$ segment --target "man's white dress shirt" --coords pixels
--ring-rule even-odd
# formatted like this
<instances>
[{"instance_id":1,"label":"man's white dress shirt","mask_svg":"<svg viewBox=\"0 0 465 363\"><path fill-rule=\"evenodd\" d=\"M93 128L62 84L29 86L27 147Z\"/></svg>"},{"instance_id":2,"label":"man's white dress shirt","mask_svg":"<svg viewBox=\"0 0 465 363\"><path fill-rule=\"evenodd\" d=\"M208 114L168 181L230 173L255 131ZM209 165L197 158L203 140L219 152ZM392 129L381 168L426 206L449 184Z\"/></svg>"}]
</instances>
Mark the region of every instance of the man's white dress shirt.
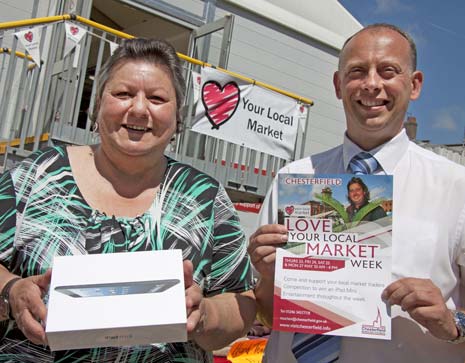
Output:
<instances>
[{"instance_id":1,"label":"man's white dress shirt","mask_svg":"<svg viewBox=\"0 0 465 363\"><path fill-rule=\"evenodd\" d=\"M393 175L393 221L392 282L404 277L410 277L430 279L441 291L450 309L461 307L465 308L464 278L460 277L465 271L465 168L444 158L424 149L409 141L404 130L394 138L385 144L371 151L383 169L377 173ZM339 362L368 362L448 363L465 361L465 343L456 345L437 339L413 320L397 306L392 307L392 340L388 341L362 338L343 338ZM293 162L281 169L279 173L301 173L322 174L347 173L349 163L352 157L362 150L346 136L342 145L325 152ZM282 333L274 331L267 345L264 363L291 363L296 361L290 351L293 333ZM259 221L260 225L277 223L277 185L275 180L263 205Z\"/></svg>"}]
</instances>

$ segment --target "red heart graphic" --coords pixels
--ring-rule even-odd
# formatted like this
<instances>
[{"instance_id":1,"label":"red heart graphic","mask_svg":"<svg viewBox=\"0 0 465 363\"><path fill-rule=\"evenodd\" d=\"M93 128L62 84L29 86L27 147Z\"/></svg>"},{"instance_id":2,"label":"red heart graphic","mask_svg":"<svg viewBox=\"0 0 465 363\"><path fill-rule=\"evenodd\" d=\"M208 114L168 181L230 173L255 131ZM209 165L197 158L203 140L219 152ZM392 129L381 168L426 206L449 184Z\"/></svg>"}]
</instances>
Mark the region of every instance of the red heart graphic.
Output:
<instances>
[{"instance_id":1,"label":"red heart graphic","mask_svg":"<svg viewBox=\"0 0 465 363\"><path fill-rule=\"evenodd\" d=\"M294 206L287 206L285 209L286 214L288 215L292 215L294 211Z\"/></svg>"},{"instance_id":2,"label":"red heart graphic","mask_svg":"<svg viewBox=\"0 0 465 363\"><path fill-rule=\"evenodd\" d=\"M229 82L222 87L217 81L207 81L202 88L202 99L206 112L206 116L212 125L212 129L219 129L219 126L223 124L230 119L238 107L240 98L240 90L238 86L235 82Z\"/></svg>"},{"instance_id":3,"label":"red heart graphic","mask_svg":"<svg viewBox=\"0 0 465 363\"><path fill-rule=\"evenodd\" d=\"M30 30L29 32L24 34L24 38L29 42L32 42L33 38L33 34Z\"/></svg>"},{"instance_id":4,"label":"red heart graphic","mask_svg":"<svg viewBox=\"0 0 465 363\"><path fill-rule=\"evenodd\" d=\"M76 35L79 31L79 28L74 26L71 26L70 29L70 31L72 35Z\"/></svg>"}]
</instances>

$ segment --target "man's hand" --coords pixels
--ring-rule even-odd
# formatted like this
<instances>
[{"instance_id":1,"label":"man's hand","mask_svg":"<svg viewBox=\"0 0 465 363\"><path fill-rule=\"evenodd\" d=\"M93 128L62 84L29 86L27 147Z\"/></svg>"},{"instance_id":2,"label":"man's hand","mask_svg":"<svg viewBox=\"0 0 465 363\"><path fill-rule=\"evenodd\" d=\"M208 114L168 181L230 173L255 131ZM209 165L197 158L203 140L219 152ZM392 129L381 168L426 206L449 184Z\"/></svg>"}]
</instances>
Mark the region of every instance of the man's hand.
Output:
<instances>
[{"instance_id":1,"label":"man's hand","mask_svg":"<svg viewBox=\"0 0 465 363\"><path fill-rule=\"evenodd\" d=\"M440 339L447 340L454 340L458 335L456 325L450 310L446 306L444 299L438 287L433 284L431 280L427 279L411 278L404 278L392 283L382 292L382 299L393 305L398 305L413 318L417 322L429 330L431 334Z\"/></svg>"},{"instance_id":2,"label":"man's hand","mask_svg":"<svg viewBox=\"0 0 465 363\"><path fill-rule=\"evenodd\" d=\"M46 320L47 310L45 305L42 300L43 297L47 291L51 280L51 270L48 270L45 274L32 276L20 280L13 285L9 295L11 311L18 327L29 340L34 343L46 345L47 341L43 324Z\"/></svg>"},{"instance_id":3,"label":"man's hand","mask_svg":"<svg viewBox=\"0 0 465 363\"><path fill-rule=\"evenodd\" d=\"M276 248L282 246L288 241L287 230L284 226L277 224L263 225L253 234L250 236L248 250L252 263L258 272L259 272L262 279L273 280L274 278L276 252Z\"/></svg>"},{"instance_id":4,"label":"man's hand","mask_svg":"<svg viewBox=\"0 0 465 363\"><path fill-rule=\"evenodd\" d=\"M257 305L257 316L264 325L271 327L272 323L273 307L273 300L274 280L276 253L276 248L284 245L288 241L287 230L284 226L277 224L263 225L253 234L250 236L248 250L252 263L261 276L255 288L255 294Z\"/></svg>"}]
</instances>

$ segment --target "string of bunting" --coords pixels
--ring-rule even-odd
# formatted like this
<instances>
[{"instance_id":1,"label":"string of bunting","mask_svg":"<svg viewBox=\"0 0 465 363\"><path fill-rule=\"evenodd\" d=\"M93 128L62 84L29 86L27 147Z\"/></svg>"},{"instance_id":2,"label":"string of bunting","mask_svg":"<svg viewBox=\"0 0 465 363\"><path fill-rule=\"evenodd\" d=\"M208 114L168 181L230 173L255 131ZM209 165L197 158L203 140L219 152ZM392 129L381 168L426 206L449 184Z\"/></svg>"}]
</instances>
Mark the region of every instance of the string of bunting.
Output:
<instances>
[{"instance_id":1,"label":"string of bunting","mask_svg":"<svg viewBox=\"0 0 465 363\"><path fill-rule=\"evenodd\" d=\"M81 41L86 34L96 37L105 41L109 44L111 55L118 46L118 44L87 30L87 29L72 22L67 21L63 21L65 33L66 34L63 55L63 57L67 56L73 49L76 49L76 53L75 58L77 59L79 54ZM41 52L40 47L43 29L51 25L51 24L41 26L37 26L24 30L18 31L13 34L18 40L21 45L22 45L32 61L39 66L44 63L41 59Z\"/></svg>"}]
</instances>

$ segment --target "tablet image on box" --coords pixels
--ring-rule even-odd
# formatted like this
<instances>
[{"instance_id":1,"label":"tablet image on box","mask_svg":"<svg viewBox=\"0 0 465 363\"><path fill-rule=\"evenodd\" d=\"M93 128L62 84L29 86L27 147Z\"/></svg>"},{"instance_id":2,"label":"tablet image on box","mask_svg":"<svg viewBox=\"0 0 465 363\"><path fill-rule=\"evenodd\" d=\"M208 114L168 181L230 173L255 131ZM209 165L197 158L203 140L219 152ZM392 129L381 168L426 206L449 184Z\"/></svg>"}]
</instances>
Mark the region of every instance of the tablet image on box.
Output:
<instances>
[{"instance_id":1,"label":"tablet image on box","mask_svg":"<svg viewBox=\"0 0 465 363\"><path fill-rule=\"evenodd\" d=\"M56 291L75 298L88 297L97 297L122 295L139 294L156 293L163 292L179 283L181 281L177 279L166 279L164 280L140 281L96 284L59 286L55 287Z\"/></svg>"}]
</instances>

